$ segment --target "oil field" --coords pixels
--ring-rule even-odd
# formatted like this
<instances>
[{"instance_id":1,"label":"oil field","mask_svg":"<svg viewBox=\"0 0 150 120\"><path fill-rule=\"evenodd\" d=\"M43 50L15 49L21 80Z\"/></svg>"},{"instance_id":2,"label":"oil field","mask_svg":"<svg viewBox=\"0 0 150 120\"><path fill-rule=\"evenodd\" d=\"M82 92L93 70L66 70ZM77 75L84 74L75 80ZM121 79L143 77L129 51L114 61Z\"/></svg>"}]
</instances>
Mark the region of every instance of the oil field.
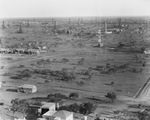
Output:
<instances>
[{"instance_id":1,"label":"oil field","mask_svg":"<svg viewBox=\"0 0 150 120\"><path fill-rule=\"evenodd\" d=\"M55 112L53 115L45 112L39 115L38 109L43 105L43 102L57 103L56 107L59 103L58 111L64 110L65 111L73 112L73 116L70 120L74 119L105 120L150 120L150 107L149 103L150 93L149 79L150 51L150 17L81 17L57 18L35 18L1 19L0 38L0 105L0 113L3 120L10 120L14 119L19 120L53 120L49 117L45 119L44 115L58 117ZM140 117L146 117L143 119Z\"/></svg>"}]
</instances>

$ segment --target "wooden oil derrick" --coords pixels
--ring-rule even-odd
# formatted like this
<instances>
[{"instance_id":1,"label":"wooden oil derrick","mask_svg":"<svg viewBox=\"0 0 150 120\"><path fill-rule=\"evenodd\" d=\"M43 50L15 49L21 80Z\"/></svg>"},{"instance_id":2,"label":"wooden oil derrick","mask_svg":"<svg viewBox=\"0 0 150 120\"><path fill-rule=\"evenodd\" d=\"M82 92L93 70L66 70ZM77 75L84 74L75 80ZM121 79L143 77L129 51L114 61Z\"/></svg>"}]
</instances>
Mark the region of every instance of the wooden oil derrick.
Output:
<instances>
[{"instance_id":1,"label":"wooden oil derrick","mask_svg":"<svg viewBox=\"0 0 150 120\"><path fill-rule=\"evenodd\" d=\"M51 23L52 21L52 26L54 24L54 20L53 17Z\"/></svg>"},{"instance_id":2,"label":"wooden oil derrick","mask_svg":"<svg viewBox=\"0 0 150 120\"><path fill-rule=\"evenodd\" d=\"M80 18L78 18L78 25L80 25Z\"/></svg>"},{"instance_id":3,"label":"wooden oil derrick","mask_svg":"<svg viewBox=\"0 0 150 120\"><path fill-rule=\"evenodd\" d=\"M83 18L80 19L80 24L83 24Z\"/></svg>"},{"instance_id":4,"label":"wooden oil derrick","mask_svg":"<svg viewBox=\"0 0 150 120\"><path fill-rule=\"evenodd\" d=\"M19 29L18 33L23 33L22 28L22 23L20 21L19 25Z\"/></svg>"},{"instance_id":5,"label":"wooden oil derrick","mask_svg":"<svg viewBox=\"0 0 150 120\"><path fill-rule=\"evenodd\" d=\"M2 25L2 29L3 29L7 28L5 26L5 22L3 20Z\"/></svg>"},{"instance_id":6,"label":"wooden oil derrick","mask_svg":"<svg viewBox=\"0 0 150 120\"><path fill-rule=\"evenodd\" d=\"M56 29L57 28L57 24L56 20L54 20L54 24L53 28Z\"/></svg>"},{"instance_id":7,"label":"wooden oil derrick","mask_svg":"<svg viewBox=\"0 0 150 120\"><path fill-rule=\"evenodd\" d=\"M3 44L1 38L0 41L0 47L3 47Z\"/></svg>"},{"instance_id":8,"label":"wooden oil derrick","mask_svg":"<svg viewBox=\"0 0 150 120\"><path fill-rule=\"evenodd\" d=\"M118 27L120 30L122 25L121 24L121 18L119 18L118 21Z\"/></svg>"},{"instance_id":9,"label":"wooden oil derrick","mask_svg":"<svg viewBox=\"0 0 150 120\"><path fill-rule=\"evenodd\" d=\"M69 18L68 24L71 24L71 18Z\"/></svg>"},{"instance_id":10,"label":"wooden oil derrick","mask_svg":"<svg viewBox=\"0 0 150 120\"><path fill-rule=\"evenodd\" d=\"M106 22L104 23L105 33L107 33L107 23Z\"/></svg>"},{"instance_id":11,"label":"wooden oil derrick","mask_svg":"<svg viewBox=\"0 0 150 120\"><path fill-rule=\"evenodd\" d=\"M29 27L30 26L29 19L27 22L27 27Z\"/></svg>"}]
</instances>

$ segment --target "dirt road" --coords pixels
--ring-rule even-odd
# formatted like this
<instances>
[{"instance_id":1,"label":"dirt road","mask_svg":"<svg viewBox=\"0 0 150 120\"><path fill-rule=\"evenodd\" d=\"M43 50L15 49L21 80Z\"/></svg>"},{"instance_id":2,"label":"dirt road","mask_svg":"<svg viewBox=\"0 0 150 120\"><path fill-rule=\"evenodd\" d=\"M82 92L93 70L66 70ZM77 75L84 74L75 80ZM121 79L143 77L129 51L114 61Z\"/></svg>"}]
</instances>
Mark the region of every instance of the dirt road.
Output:
<instances>
[{"instance_id":1,"label":"dirt road","mask_svg":"<svg viewBox=\"0 0 150 120\"><path fill-rule=\"evenodd\" d=\"M139 99L145 100L149 98L150 96L150 77L146 82L139 90L134 97L134 98Z\"/></svg>"}]
</instances>

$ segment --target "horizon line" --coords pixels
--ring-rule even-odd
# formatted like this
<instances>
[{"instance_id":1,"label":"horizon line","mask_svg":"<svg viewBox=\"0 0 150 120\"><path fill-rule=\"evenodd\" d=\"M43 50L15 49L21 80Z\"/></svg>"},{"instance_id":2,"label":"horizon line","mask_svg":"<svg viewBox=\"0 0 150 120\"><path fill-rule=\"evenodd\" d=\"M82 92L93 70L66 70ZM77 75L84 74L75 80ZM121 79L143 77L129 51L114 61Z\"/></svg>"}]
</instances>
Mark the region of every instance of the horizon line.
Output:
<instances>
[{"instance_id":1,"label":"horizon line","mask_svg":"<svg viewBox=\"0 0 150 120\"><path fill-rule=\"evenodd\" d=\"M30 18L30 19L39 18L94 18L107 17L123 17L121 18L128 17L150 17L150 15L129 15L127 16L115 15L116 16L112 15L114 16L108 15L109 16L105 15L107 16L44 16L46 17L41 16L37 17L39 16L34 17L28 17L30 16L22 17L0 17L0 19L23 19L21 18L25 19L29 19Z\"/></svg>"}]
</instances>

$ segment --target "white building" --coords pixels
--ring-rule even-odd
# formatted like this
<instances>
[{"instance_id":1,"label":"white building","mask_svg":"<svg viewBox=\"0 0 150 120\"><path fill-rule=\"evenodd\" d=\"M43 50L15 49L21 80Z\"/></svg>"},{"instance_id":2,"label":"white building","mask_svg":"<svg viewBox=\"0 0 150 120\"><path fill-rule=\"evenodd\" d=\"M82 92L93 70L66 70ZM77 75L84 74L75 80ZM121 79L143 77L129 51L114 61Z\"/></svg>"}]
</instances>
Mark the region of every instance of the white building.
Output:
<instances>
[{"instance_id":1,"label":"white building","mask_svg":"<svg viewBox=\"0 0 150 120\"><path fill-rule=\"evenodd\" d=\"M54 112L56 111L56 104L51 102L47 103L44 103L40 108L39 110L38 108L38 112L42 115L49 111Z\"/></svg>"},{"instance_id":2,"label":"white building","mask_svg":"<svg viewBox=\"0 0 150 120\"><path fill-rule=\"evenodd\" d=\"M73 112L65 111L67 110L62 110L57 112L53 111L49 111L44 114L43 113L43 118L46 120L73 120Z\"/></svg>"},{"instance_id":3,"label":"white building","mask_svg":"<svg viewBox=\"0 0 150 120\"><path fill-rule=\"evenodd\" d=\"M37 87L35 85L25 84L24 85L18 86L18 92L29 93L33 93L37 92Z\"/></svg>"}]
</instances>

